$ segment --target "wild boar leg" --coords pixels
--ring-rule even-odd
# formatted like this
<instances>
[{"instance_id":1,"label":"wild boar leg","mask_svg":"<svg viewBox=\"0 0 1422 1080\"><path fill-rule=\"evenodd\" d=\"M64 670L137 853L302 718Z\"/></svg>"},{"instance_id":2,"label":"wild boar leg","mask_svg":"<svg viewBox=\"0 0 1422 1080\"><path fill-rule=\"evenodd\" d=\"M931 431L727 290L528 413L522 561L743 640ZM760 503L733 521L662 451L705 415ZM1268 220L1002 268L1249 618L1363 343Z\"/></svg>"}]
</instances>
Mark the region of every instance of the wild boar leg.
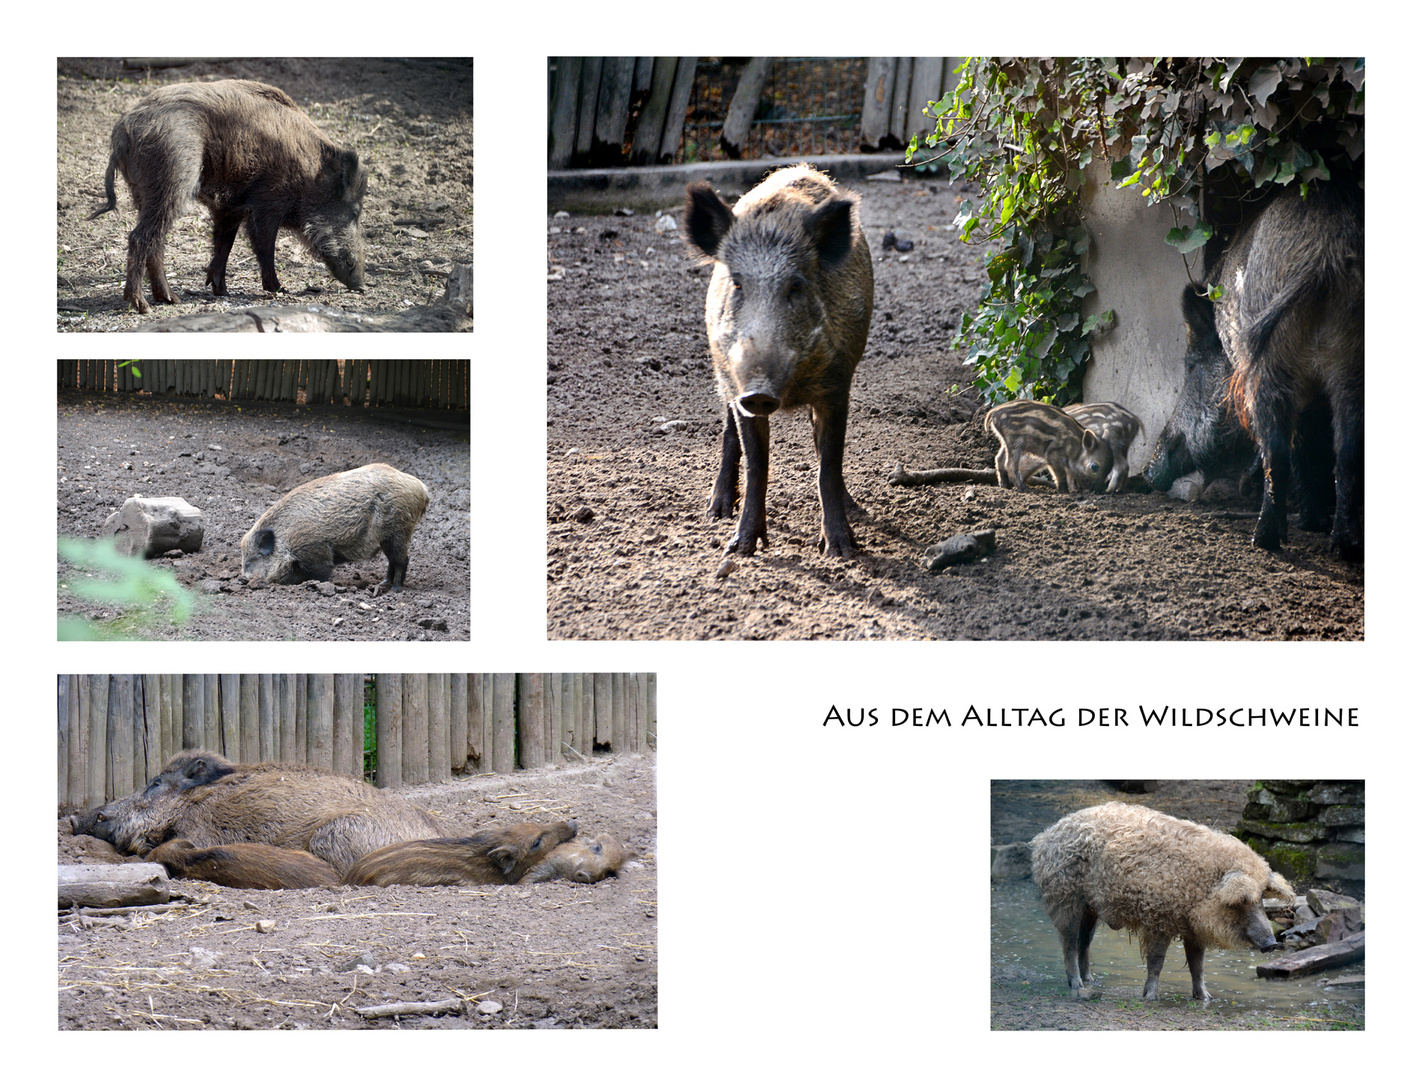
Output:
<instances>
[{"instance_id":1,"label":"wild boar leg","mask_svg":"<svg viewBox=\"0 0 1422 1080\"><path fill-rule=\"evenodd\" d=\"M770 437L768 416L737 416L740 443L745 457L746 481L741 513L736 534L728 545L726 553L755 554L758 539L768 546L766 515Z\"/></svg>"},{"instance_id":2,"label":"wild boar leg","mask_svg":"<svg viewBox=\"0 0 1422 1080\"><path fill-rule=\"evenodd\" d=\"M1287 404L1282 410L1256 399L1251 418L1251 427L1259 444L1264 470L1264 491L1262 505L1253 540L1255 546L1268 550L1274 550L1287 541L1286 501L1291 481L1291 464L1290 449L1294 437Z\"/></svg>"},{"instance_id":3,"label":"wild boar leg","mask_svg":"<svg viewBox=\"0 0 1422 1080\"><path fill-rule=\"evenodd\" d=\"M1194 999L1204 1001L1210 1000L1210 996L1204 987L1203 972L1204 945L1192 937L1187 935L1182 938L1186 958L1192 981L1192 995Z\"/></svg>"},{"instance_id":4,"label":"wild boar leg","mask_svg":"<svg viewBox=\"0 0 1422 1080\"><path fill-rule=\"evenodd\" d=\"M1363 522L1364 474L1363 469L1364 447L1363 428L1360 404L1357 417L1341 416L1342 410L1336 410L1334 418L1337 476L1336 512L1330 546L1346 561L1357 562L1363 561Z\"/></svg>"},{"instance_id":5,"label":"wild boar leg","mask_svg":"<svg viewBox=\"0 0 1422 1080\"><path fill-rule=\"evenodd\" d=\"M279 216L252 211L248 219L248 232L260 270L263 290L269 292L280 292L281 288L277 276L275 266L275 246L281 223Z\"/></svg>"},{"instance_id":6,"label":"wild boar leg","mask_svg":"<svg viewBox=\"0 0 1422 1080\"><path fill-rule=\"evenodd\" d=\"M818 547L823 553L838 557L850 557L856 552L857 546L847 521L846 506L847 494L843 479L843 464L848 412L848 390L846 386L844 393L831 396L821 405L812 407L812 420L819 465L818 483L822 514L822 533Z\"/></svg>"},{"instance_id":7,"label":"wild boar leg","mask_svg":"<svg viewBox=\"0 0 1422 1080\"><path fill-rule=\"evenodd\" d=\"M1169 938L1149 938L1144 941L1147 965L1147 976L1142 999L1150 1001L1158 1000L1158 982L1170 942Z\"/></svg>"},{"instance_id":8,"label":"wild boar leg","mask_svg":"<svg viewBox=\"0 0 1422 1080\"><path fill-rule=\"evenodd\" d=\"M708 516L715 519L733 516L739 497L739 475L742 453L735 410L727 405L723 435L721 463L709 502Z\"/></svg>"},{"instance_id":9,"label":"wild boar leg","mask_svg":"<svg viewBox=\"0 0 1422 1080\"><path fill-rule=\"evenodd\" d=\"M207 271L206 282L212 286L214 296L227 296L228 292L225 283L225 272L231 249L242 223L242 214L231 214L214 211L212 215L213 255Z\"/></svg>"},{"instance_id":10,"label":"wild boar leg","mask_svg":"<svg viewBox=\"0 0 1422 1080\"><path fill-rule=\"evenodd\" d=\"M376 596L391 591L401 592L408 567L408 538L400 535L392 535L383 541L381 546L387 558L388 564L386 579L376 589Z\"/></svg>"}]
</instances>

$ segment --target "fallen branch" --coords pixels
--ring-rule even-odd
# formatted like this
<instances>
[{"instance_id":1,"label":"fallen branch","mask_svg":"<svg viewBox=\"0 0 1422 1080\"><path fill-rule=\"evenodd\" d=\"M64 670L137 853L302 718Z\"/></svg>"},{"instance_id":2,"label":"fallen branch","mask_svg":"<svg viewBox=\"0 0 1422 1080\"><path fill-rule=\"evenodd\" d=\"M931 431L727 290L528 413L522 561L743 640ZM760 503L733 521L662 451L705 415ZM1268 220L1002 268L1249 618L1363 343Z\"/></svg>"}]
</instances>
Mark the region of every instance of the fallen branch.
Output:
<instances>
[{"instance_id":1,"label":"fallen branch","mask_svg":"<svg viewBox=\"0 0 1422 1080\"><path fill-rule=\"evenodd\" d=\"M462 1011L464 1002L459 997L433 1002L399 1002L367 1007L353 1007L353 1011L367 1019L407 1015L434 1015L446 1012Z\"/></svg>"}]
</instances>

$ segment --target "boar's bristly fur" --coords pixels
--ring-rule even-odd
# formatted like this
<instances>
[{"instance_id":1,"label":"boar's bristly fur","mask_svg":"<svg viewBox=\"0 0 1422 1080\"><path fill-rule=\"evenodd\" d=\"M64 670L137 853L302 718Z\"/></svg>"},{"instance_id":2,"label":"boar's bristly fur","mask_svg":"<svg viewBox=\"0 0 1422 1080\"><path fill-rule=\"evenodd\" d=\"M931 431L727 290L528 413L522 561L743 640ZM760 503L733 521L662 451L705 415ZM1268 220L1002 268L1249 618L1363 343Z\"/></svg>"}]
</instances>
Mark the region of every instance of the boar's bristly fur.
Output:
<instances>
[{"instance_id":1,"label":"boar's bristly fur","mask_svg":"<svg viewBox=\"0 0 1422 1080\"><path fill-rule=\"evenodd\" d=\"M1060 934L1069 986L1074 990L1091 981L1089 948L1098 919L1114 930L1125 928L1139 938L1147 969L1143 998L1157 1000L1159 979L1171 939L1181 937L1191 977L1193 998L1208 1000L1203 978L1204 948L1256 948L1267 952L1279 947L1260 902L1266 896L1292 900L1292 887L1257 854L1232 836L1139 806L1113 802L1070 813L1032 840L1032 876L1042 894L1047 913Z\"/></svg>"},{"instance_id":2,"label":"boar's bristly fur","mask_svg":"<svg viewBox=\"0 0 1422 1080\"><path fill-rule=\"evenodd\" d=\"M366 886L414 885L426 886L515 883L577 833L577 822L559 821L544 825L524 823L481 830L469 836L412 841L390 845L366 855L347 870L343 879L346 884Z\"/></svg>"}]
</instances>

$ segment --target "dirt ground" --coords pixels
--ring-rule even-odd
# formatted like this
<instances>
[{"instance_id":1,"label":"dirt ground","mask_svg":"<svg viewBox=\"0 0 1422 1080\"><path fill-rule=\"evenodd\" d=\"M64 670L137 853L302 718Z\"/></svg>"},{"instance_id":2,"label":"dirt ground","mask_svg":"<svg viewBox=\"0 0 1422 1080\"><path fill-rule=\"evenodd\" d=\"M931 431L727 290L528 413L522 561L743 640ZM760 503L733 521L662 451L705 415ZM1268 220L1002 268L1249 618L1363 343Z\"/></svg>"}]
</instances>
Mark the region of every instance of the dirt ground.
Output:
<instances>
[{"instance_id":1,"label":"dirt ground","mask_svg":"<svg viewBox=\"0 0 1422 1080\"><path fill-rule=\"evenodd\" d=\"M991 844L1024 843L1063 816L1087 806L1113 800L1137 804L1228 832L1238 825L1252 780L1162 780L1158 789L1148 794L1127 794L1116 791L1100 781L992 781L991 786ZM1261 1026L1256 1018L1224 1015L1199 1008L1133 1002L1131 1009L1067 998L1061 986L1026 986L1014 967L994 955L991 973L991 1026L993 1030L1254 1030ZM1364 883L1353 881L1318 882L1295 880L1291 883L1298 894L1316 884L1364 900ZM1315 1015L1293 1016L1294 1030L1329 1030L1333 1019L1321 1005ZM1167 962L1180 961L1177 942Z\"/></svg>"},{"instance_id":2,"label":"dirt ground","mask_svg":"<svg viewBox=\"0 0 1422 1080\"><path fill-rule=\"evenodd\" d=\"M658 994L656 756L626 755L502 776L483 776L404 789L412 802L472 831L492 824L576 818L581 835L609 832L626 844L631 859L618 875L591 886L559 881L528 885L444 887L340 887L299 890L235 890L200 881L173 881L179 902L171 912L106 918L62 917L59 932L59 1029L240 1029L656 1027ZM434 1001L463 998L464 1012L435 1017L365 1020L351 1009L393 1002ZM58 825L59 864L124 861L109 844L88 836L74 837L63 814ZM488 1001L503 1007L489 1016L474 1010ZM277 923L271 934L254 929L264 919Z\"/></svg>"},{"instance_id":3,"label":"dirt ground","mask_svg":"<svg viewBox=\"0 0 1422 1080\"><path fill-rule=\"evenodd\" d=\"M392 313L441 299L452 264L472 259L472 65L468 59L317 59L200 61L151 71L125 69L119 60L60 60L58 64L58 330L63 331L151 330L163 319L201 312L227 311L269 303L298 303L309 298L358 316ZM179 304L157 305L150 315L139 315L122 300L128 233L138 221L126 183L117 178L118 210L90 222L87 217L103 203L110 134L117 119L144 95L165 84L222 78L253 79L284 89L331 140L356 151L371 173L361 218L366 244L366 287L363 293L350 292L292 236L284 232L277 244L277 271L286 293L275 298L261 289L260 275L245 230L232 249L226 298L215 298L204 282L211 251L210 220L201 207L181 219L167 238L166 272Z\"/></svg>"},{"instance_id":4,"label":"dirt ground","mask_svg":"<svg viewBox=\"0 0 1422 1080\"><path fill-rule=\"evenodd\" d=\"M979 250L961 244L950 224L960 195L943 181L854 182L874 260L875 308L868 348L856 375L846 451L845 482L864 513L850 518L861 550L854 560L829 559L816 551L820 513L808 414L773 417L768 550L722 563L735 522L707 520L705 509L719 457L722 412L713 385L703 314L709 271L690 260L675 232L658 231L656 214L550 218L548 306L548 636L555 639L1360 639L1363 635L1363 571L1329 556L1326 536L1298 533L1276 554L1250 546L1256 502L1214 487L1203 501L1187 505L1160 494L1059 495L1049 490L1021 494L989 486L895 487L887 483L894 466L991 468L996 443L983 434L976 395L944 393L971 378L949 343L965 309L977 301L984 279ZM990 558L930 576L923 551L950 536L995 526L999 550ZM916 244L908 255L882 249L887 230Z\"/></svg>"},{"instance_id":5,"label":"dirt ground","mask_svg":"<svg viewBox=\"0 0 1422 1080\"><path fill-rule=\"evenodd\" d=\"M180 496L204 513L205 531L201 550L192 554L171 553L158 558L199 601L194 616L180 628L159 620L134 620L114 606L75 597L62 585L74 568L60 562L59 615L84 615L127 637L178 640L468 640L470 635L470 456L468 418L463 414L331 407L232 405L136 395L95 395L61 391L58 406L58 535L96 538L106 518L132 496ZM375 597L368 590L386 577L386 557L336 567L332 582L250 587L241 583L241 539L264 510L291 489L310 479L381 461L420 478L432 492L432 502L413 535L405 589Z\"/></svg>"}]
</instances>

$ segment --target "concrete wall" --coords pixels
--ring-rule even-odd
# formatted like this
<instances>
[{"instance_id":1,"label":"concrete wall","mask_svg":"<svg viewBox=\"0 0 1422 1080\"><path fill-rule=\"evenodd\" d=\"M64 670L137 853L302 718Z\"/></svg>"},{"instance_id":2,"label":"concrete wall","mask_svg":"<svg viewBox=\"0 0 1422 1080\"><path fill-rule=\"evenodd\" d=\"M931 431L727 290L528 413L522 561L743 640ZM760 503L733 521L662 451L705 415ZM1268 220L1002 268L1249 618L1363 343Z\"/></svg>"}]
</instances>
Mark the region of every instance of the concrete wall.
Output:
<instances>
[{"instance_id":1,"label":"concrete wall","mask_svg":"<svg viewBox=\"0 0 1422 1080\"><path fill-rule=\"evenodd\" d=\"M1093 358L1084 375L1085 401L1115 401L1139 415L1144 431L1131 450L1131 472L1141 471L1167 418L1171 414L1183 380L1184 324L1180 311L1180 294L1189 280L1181 254L1164 242L1165 233L1177 224L1168 206L1148 206L1136 190L1117 190L1109 178L1108 166L1097 164L1081 198L1083 222L1093 239L1083 267L1097 289L1083 304L1086 316L1114 308L1118 321L1115 330L1093 342ZM1200 261L1201 251L1189 255L1193 266Z\"/></svg>"}]
</instances>

